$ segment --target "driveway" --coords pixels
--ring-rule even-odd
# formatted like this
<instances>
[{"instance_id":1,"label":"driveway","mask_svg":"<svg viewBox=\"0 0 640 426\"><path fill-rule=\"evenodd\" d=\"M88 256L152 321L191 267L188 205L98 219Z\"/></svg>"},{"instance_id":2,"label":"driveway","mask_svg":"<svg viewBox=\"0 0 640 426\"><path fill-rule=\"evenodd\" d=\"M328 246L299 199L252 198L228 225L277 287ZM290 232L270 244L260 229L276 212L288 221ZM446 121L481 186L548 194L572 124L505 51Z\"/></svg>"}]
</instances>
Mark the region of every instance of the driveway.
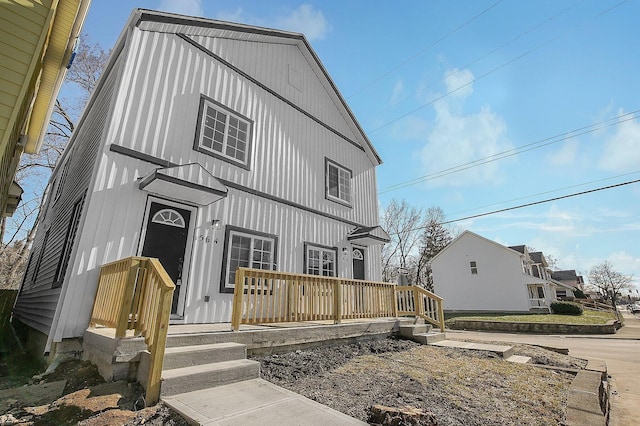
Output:
<instances>
[{"instance_id":1,"label":"driveway","mask_svg":"<svg viewBox=\"0 0 640 426\"><path fill-rule=\"evenodd\" d=\"M635 424L637 420L638 410L640 406L640 320L624 310L622 312L625 319L625 326L613 335L593 335L589 336L567 335L539 335L447 330L447 337L451 339L461 339L523 343L556 347L568 348L570 355L580 358L602 359L606 362L612 385L611 412L611 426L622 426Z\"/></svg>"}]
</instances>

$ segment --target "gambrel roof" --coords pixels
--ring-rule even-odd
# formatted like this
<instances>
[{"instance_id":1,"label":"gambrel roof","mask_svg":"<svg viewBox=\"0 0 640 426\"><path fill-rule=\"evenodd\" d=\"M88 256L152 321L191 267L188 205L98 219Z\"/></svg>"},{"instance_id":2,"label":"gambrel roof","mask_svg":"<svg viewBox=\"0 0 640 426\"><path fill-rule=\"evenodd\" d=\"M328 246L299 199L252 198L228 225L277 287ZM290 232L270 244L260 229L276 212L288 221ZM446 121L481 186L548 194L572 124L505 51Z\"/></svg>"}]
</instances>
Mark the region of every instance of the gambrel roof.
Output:
<instances>
[{"instance_id":1,"label":"gambrel roof","mask_svg":"<svg viewBox=\"0 0 640 426\"><path fill-rule=\"evenodd\" d=\"M315 121L365 153L374 166L383 163L380 157L313 49L303 34L249 25L196 17L191 17L164 12L136 8L132 14L114 49L116 51L122 48L131 30L135 27L148 31L163 32L175 34L212 56L239 74L259 85L272 94ZM198 37L215 38L219 40L231 40L282 45L296 46L302 54L323 86L325 91L347 124L351 134L347 134L329 125L306 111L294 101L286 98L280 93L244 70L234 65L228 55L222 57L197 42Z\"/></svg>"}]
</instances>

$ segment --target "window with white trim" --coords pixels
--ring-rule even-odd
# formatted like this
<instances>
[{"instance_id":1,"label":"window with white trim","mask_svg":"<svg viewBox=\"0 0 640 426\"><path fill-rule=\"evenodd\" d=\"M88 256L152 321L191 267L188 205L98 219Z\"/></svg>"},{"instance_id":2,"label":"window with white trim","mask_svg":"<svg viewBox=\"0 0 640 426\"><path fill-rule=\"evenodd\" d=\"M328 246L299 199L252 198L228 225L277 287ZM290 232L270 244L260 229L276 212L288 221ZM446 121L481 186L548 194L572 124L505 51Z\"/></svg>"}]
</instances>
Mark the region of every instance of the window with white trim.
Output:
<instances>
[{"instance_id":1,"label":"window with white trim","mask_svg":"<svg viewBox=\"0 0 640 426\"><path fill-rule=\"evenodd\" d=\"M326 197L334 201L349 205L351 204L351 185L352 171L328 159L326 159Z\"/></svg>"},{"instance_id":2,"label":"window with white trim","mask_svg":"<svg viewBox=\"0 0 640 426\"><path fill-rule=\"evenodd\" d=\"M225 240L226 259L224 273L223 285L221 289L224 292L231 292L235 285L236 270L240 267L245 267L257 269L274 270L276 262L275 262L277 239L275 236L264 234L253 233L229 227Z\"/></svg>"},{"instance_id":3,"label":"window with white trim","mask_svg":"<svg viewBox=\"0 0 640 426\"><path fill-rule=\"evenodd\" d=\"M203 96L201 103L195 150L228 160L243 167L248 168L249 163L251 132L252 124L250 120Z\"/></svg>"},{"instance_id":4,"label":"window with white trim","mask_svg":"<svg viewBox=\"0 0 640 426\"><path fill-rule=\"evenodd\" d=\"M329 276L333 277L336 276L336 272L337 248L332 248L305 244L305 274L324 276Z\"/></svg>"}]
</instances>

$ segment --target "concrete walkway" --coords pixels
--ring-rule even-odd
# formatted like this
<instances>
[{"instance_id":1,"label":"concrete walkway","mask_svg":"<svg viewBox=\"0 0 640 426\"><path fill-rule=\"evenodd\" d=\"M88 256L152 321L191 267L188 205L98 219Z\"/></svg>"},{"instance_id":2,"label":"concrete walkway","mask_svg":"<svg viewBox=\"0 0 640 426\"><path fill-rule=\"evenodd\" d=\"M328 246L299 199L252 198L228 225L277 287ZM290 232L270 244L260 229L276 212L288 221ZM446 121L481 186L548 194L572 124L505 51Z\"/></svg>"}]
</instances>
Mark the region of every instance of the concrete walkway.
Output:
<instances>
[{"instance_id":1,"label":"concrete walkway","mask_svg":"<svg viewBox=\"0 0 640 426\"><path fill-rule=\"evenodd\" d=\"M361 425L367 424L314 401L261 379L254 379L208 389L186 393L161 399L168 405L185 417L189 423L194 424L222 426L261 426L268 425L291 426Z\"/></svg>"},{"instance_id":2,"label":"concrete walkway","mask_svg":"<svg viewBox=\"0 0 640 426\"><path fill-rule=\"evenodd\" d=\"M542 335L468 331L447 330L447 339L460 339L482 341L494 341L508 343L521 343L568 349L571 356L587 359L599 358L606 362L612 388L610 426L625 426L637 423L638 409L640 405L640 320L622 308L625 324L616 334L598 335Z\"/></svg>"}]
</instances>

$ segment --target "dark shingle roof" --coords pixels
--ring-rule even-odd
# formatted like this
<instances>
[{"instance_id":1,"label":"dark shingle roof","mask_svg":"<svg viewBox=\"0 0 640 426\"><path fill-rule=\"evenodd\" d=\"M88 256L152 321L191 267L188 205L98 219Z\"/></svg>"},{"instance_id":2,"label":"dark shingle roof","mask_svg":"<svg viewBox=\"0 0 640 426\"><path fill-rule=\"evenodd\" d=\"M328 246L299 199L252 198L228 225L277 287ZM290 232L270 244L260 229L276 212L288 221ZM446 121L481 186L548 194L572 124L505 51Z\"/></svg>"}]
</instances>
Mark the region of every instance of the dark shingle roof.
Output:
<instances>
[{"instance_id":1,"label":"dark shingle roof","mask_svg":"<svg viewBox=\"0 0 640 426\"><path fill-rule=\"evenodd\" d=\"M525 250L525 245L520 245L516 246L509 246L510 249L517 251L523 254L524 254Z\"/></svg>"},{"instance_id":2,"label":"dark shingle roof","mask_svg":"<svg viewBox=\"0 0 640 426\"><path fill-rule=\"evenodd\" d=\"M570 280L577 281L577 277L576 272L575 270L563 270L561 271L553 271L551 277L555 280L561 281L566 280Z\"/></svg>"},{"instance_id":3,"label":"dark shingle roof","mask_svg":"<svg viewBox=\"0 0 640 426\"><path fill-rule=\"evenodd\" d=\"M534 253L530 253L530 257L534 263L539 264L543 263L542 259L543 255L542 252L532 252Z\"/></svg>"}]
</instances>

